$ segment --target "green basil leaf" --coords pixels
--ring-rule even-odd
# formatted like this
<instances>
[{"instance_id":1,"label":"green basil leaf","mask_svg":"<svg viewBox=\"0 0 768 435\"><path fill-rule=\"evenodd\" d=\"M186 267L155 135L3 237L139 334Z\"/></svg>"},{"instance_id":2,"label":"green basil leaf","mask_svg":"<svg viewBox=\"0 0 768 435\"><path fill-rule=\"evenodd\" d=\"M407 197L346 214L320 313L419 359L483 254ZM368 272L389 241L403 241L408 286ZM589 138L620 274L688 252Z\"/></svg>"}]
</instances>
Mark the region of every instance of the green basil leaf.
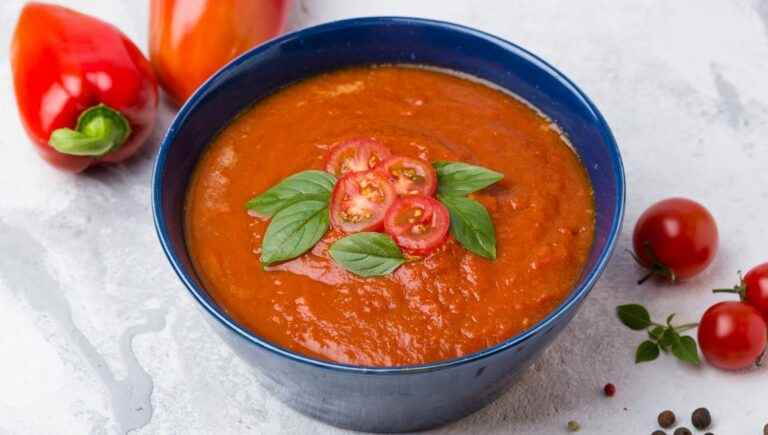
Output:
<instances>
[{"instance_id":1,"label":"green basil leaf","mask_svg":"<svg viewBox=\"0 0 768 435\"><path fill-rule=\"evenodd\" d=\"M308 200L328 201L336 180L334 176L326 172L317 170L307 170L290 176L263 193L249 200L246 204L246 209L260 216L269 217L286 207L297 202Z\"/></svg>"},{"instance_id":2,"label":"green basil leaf","mask_svg":"<svg viewBox=\"0 0 768 435\"><path fill-rule=\"evenodd\" d=\"M481 203L467 198L439 194L438 198L446 207L450 213L451 225L451 234L463 247L476 254L492 260L496 260L496 246L495 229L488 212Z\"/></svg>"},{"instance_id":3,"label":"green basil leaf","mask_svg":"<svg viewBox=\"0 0 768 435\"><path fill-rule=\"evenodd\" d=\"M642 305L636 304L629 304L625 305L617 306L617 314L622 323L631 329L636 330L642 330L648 328L651 324L650 314L648 312Z\"/></svg>"},{"instance_id":4,"label":"green basil leaf","mask_svg":"<svg viewBox=\"0 0 768 435\"><path fill-rule=\"evenodd\" d=\"M296 202L282 209L275 214L267 228L262 244L261 259L262 264L268 265L295 258L312 248L322 237L329 228L329 219L327 201L309 200L304 201Z\"/></svg>"},{"instance_id":5,"label":"green basil leaf","mask_svg":"<svg viewBox=\"0 0 768 435\"><path fill-rule=\"evenodd\" d=\"M640 344L636 351L635 360L636 363L648 362L657 359L660 353L658 345L650 340L646 340Z\"/></svg>"},{"instance_id":6,"label":"green basil leaf","mask_svg":"<svg viewBox=\"0 0 768 435\"><path fill-rule=\"evenodd\" d=\"M655 327L651 329L648 333L650 338L656 341L660 340L665 331L665 328L661 326L655 326Z\"/></svg>"},{"instance_id":7,"label":"green basil leaf","mask_svg":"<svg viewBox=\"0 0 768 435\"><path fill-rule=\"evenodd\" d=\"M489 169L460 162L456 162L438 161L433 163L438 175L438 192L443 195L462 196L480 190L493 184L499 181L503 178L503 174Z\"/></svg>"},{"instance_id":8,"label":"green basil leaf","mask_svg":"<svg viewBox=\"0 0 768 435\"><path fill-rule=\"evenodd\" d=\"M696 341L690 336L680 336L676 334L675 339L674 339L670 348L671 353L680 360L695 365L699 365L701 361L699 357Z\"/></svg>"},{"instance_id":9,"label":"green basil leaf","mask_svg":"<svg viewBox=\"0 0 768 435\"><path fill-rule=\"evenodd\" d=\"M406 261L401 251L391 238L381 233L369 232L362 232L345 237L333 243L329 249L330 256L341 266L347 270L360 276L366 277L386 275L391 273Z\"/></svg>"},{"instance_id":10,"label":"green basil leaf","mask_svg":"<svg viewBox=\"0 0 768 435\"><path fill-rule=\"evenodd\" d=\"M677 331L676 331L671 327L666 327L663 332L658 342L662 350L668 351L675 341L679 340L680 337Z\"/></svg>"}]
</instances>

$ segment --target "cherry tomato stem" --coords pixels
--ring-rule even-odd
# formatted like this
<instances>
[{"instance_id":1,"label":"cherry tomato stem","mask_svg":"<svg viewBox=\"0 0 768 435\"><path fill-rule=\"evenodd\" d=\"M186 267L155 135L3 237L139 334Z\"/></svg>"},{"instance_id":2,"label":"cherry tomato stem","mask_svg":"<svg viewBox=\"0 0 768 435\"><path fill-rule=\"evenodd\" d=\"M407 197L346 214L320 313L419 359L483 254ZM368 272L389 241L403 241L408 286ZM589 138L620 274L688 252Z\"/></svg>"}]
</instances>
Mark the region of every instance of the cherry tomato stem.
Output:
<instances>
[{"instance_id":1,"label":"cherry tomato stem","mask_svg":"<svg viewBox=\"0 0 768 435\"><path fill-rule=\"evenodd\" d=\"M740 299L744 301L744 291L745 290L733 288L735 289L715 289L711 292L716 293L726 293L735 294L739 295Z\"/></svg>"},{"instance_id":2,"label":"cherry tomato stem","mask_svg":"<svg viewBox=\"0 0 768 435\"><path fill-rule=\"evenodd\" d=\"M648 267L635 253L628 251L638 265L649 270L648 272L637 281L637 285L641 285L654 276L665 278L672 282L676 282L676 275L671 269L660 262L653 251L649 244L644 244L647 256L652 259L652 263Z\"/></svg>"},{"instance_id":3,"label":"cherry tomato stem","mask_svg":"<svg viewBox=\"0 0 768 435\"><path fill-rule=\"evenodd\" d=\"M768 318L768 263L764 263L751 269L746 275L742 276L741 270L738 273L738 283L731 288L724 288L714 289L712 293L724 293L737 294L741 301L753 306L761 312L764 317Z\"/></svg>"}]
</instances>

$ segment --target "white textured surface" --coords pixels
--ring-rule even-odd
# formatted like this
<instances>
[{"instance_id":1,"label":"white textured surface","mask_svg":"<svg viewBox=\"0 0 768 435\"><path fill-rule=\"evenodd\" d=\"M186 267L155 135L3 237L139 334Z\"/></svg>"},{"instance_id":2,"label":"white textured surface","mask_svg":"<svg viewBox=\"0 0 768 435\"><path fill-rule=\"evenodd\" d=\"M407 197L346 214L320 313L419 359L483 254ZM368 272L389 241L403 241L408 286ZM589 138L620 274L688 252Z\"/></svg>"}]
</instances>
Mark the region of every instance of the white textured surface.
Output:
<instances>
[{"instance_id":1,"label":"white textured surface","mask_svg":"<svg viewBox=\"0 0 768 435\"><path fill-rule=\"evenodd\" d=\"M617 251L604 276L569 327L528 372L516 388L488 408L437 433L561 434L568 419L580 420L584 433L651 433L657 411L669 407L686 419L693 408L704 404L713 410L715 434L757 434L768 420L768 369L730 375L707 367L695 370L667 359L636 367L630 355L642 336L623 329L612 316L616 304L641 300L659 317L676 310L684 320L695 320L716 297L707 292L710 287L732 285L736 271L768 258L768 0L701 0L651 1L617 0L511 2L507 1L311 0L296 3L291 22L294 29L339 18L366 15L412 15L448 20L474 26L521 44L555 65L584 89L604 112L622 149L628 177L628 208L625 228ZM264 393L247 369L215 335L170 269L155 238L150 209L150 171L158 140L173 113L166 107L148 150L127 164L72 177L44 165L24 135L15 110L8 61L10 35L23 0L2 0L0 7L0 233L0 434L93 434L134 432L144 434L343 433L295 413ZM634 285L638 272L625 252L635 218L653 201L671 195L691 196L706 204L718 220L723 244L718 259L706 274L681 286ZM147 1L74 0L62 2L116 24L144 48L147 35ZM617 397L607 400L598 391L608 380L618 385Z\"/></svg>"}]
</instances>

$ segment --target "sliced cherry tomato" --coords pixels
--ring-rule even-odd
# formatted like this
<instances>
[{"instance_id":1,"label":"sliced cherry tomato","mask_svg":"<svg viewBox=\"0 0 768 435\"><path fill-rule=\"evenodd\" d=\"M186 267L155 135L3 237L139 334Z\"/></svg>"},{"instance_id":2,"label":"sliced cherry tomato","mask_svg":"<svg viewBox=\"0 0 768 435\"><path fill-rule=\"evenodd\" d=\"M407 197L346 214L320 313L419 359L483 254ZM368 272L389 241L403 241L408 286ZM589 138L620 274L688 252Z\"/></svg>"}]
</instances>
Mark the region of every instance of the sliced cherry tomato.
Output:
<instances>
[{"instance_id":1,"label":"sliced cherry tomato","mask_svg":"<svg viewBox=\"0 0 768 435\"><path fill-rule=\"evenodd\" d=\"M718 245L718 231L715 221L707 209L697 202L682 198L672 198L658 202L646 210L640 217L634 229L633 244L636 258L641 265L649 269L649 273L638 283L643 282L652 275L657 275L673 281L693 277L707 268L714 258Z\"/></svg>"},{"instance_id":2,"label":"sliced cherry tomato","mask_svg":"<svg viewBox=\"0 0 768 435\"><path fill-rule=\"evenodd\" d=\"M450 222L449 212L443 204L433 198L422 195L408 195L398 199L387 213L384 223L385 231L392 236L397 244L409 253L417 255L425 255L441 246L447 239Z\"/></svg>"},{"instance_id":3,"label":"sliced cherry tomato","mask_svg":"<svg viewBox=\"0 0 768 435\"><path fill-rule=\"evenodd\" d=\"M378 230L382 228L384 219L387 212L396 199L396 194L394 188L383 175L374 171L349 173L338 180L332 194L331 202L330 219L333 226L347 233Z\"/></svg>"},{"instance_id":4,"label":"sliced cherry tomato","mask_svg":"<svg viewBox=\"0 0 768 435\"><path fill-rule=\"evenodd\" d=\"M366 171L374 168L381 162L387 159L391 154L390 150L383 145L376 141L371 139L353 139L339 144L332 147L329 153L326 165L326 171L331 173L336 176L340 177L350 172L357 172Z\"/></svg>"},{"instance_id":5,"label":"sliced cherry tomato","mask_svg":"<svg viewBox=\"0 0 768 435\"><path fill-rule=\"evenodd\" d=\"M409 195L418 194L428 196L432 196L435 192L437 188L437 177L436 172L430 164L421 160L408 157L396 156L388 159L381 163L378 167L388 178L395 188L396 192L401 195Z\"/></svg>"},{"instance_id":6,"label":"sliced cherry tomato","mask_svg":"<svg viewBox=\"0 0 768 435\"><path fill-rule=\"evenodd\" d=\"M765 350L768 335L766 323L758 310L752 306L742 302L729 301L717 303L708 309L701 318L698 331L698 341L703 354L710 364L722 369L735 370L747 368L755 364Z\"/></svg>"}]
</instances>

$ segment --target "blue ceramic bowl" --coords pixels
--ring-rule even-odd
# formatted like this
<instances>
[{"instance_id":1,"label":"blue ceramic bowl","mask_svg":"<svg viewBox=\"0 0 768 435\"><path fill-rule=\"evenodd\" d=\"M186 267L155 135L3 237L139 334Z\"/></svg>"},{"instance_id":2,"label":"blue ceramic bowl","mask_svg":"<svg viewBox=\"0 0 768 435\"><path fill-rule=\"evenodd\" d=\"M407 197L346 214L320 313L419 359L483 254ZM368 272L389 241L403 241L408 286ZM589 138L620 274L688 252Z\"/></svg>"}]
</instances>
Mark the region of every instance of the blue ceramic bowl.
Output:
<instances>
[{"instance_id":1,"label":"blue ceramic bowl","mask_svg":"<svg viewBox=\"0 0 768 435\"><path fill-rule=\"evenodd\" d=\"M161 144L153 179L153 206L156 229L170 263L220 335L242 359L252 366L266 388L298 411L336 426L366 431L395 432L424 429L450 422L476 411L502 394L538 353L542 351L569 322L607 264L620 230L624 207L625 187L621 157L608 126L592 102L568 79L545 62L520 47L485 33L454 24L414 18L379 17L345 20L309 28L275 39L244 54L214 75L183 105ZM409 367L375 368L344 365L317 360L286 350L255 336L226 315L201 284L191 264L184 237L184 199L191 172L204 148L228 122L255 102L296 81L339 68L366 64L417 64L438 67L473 75L516 93L550 117L566 133L586 167L594 187L596 206L596 236L585 270L577 285L562 304L530 329L486 350L456 359Z\"/></svg>"}]
</instances>

